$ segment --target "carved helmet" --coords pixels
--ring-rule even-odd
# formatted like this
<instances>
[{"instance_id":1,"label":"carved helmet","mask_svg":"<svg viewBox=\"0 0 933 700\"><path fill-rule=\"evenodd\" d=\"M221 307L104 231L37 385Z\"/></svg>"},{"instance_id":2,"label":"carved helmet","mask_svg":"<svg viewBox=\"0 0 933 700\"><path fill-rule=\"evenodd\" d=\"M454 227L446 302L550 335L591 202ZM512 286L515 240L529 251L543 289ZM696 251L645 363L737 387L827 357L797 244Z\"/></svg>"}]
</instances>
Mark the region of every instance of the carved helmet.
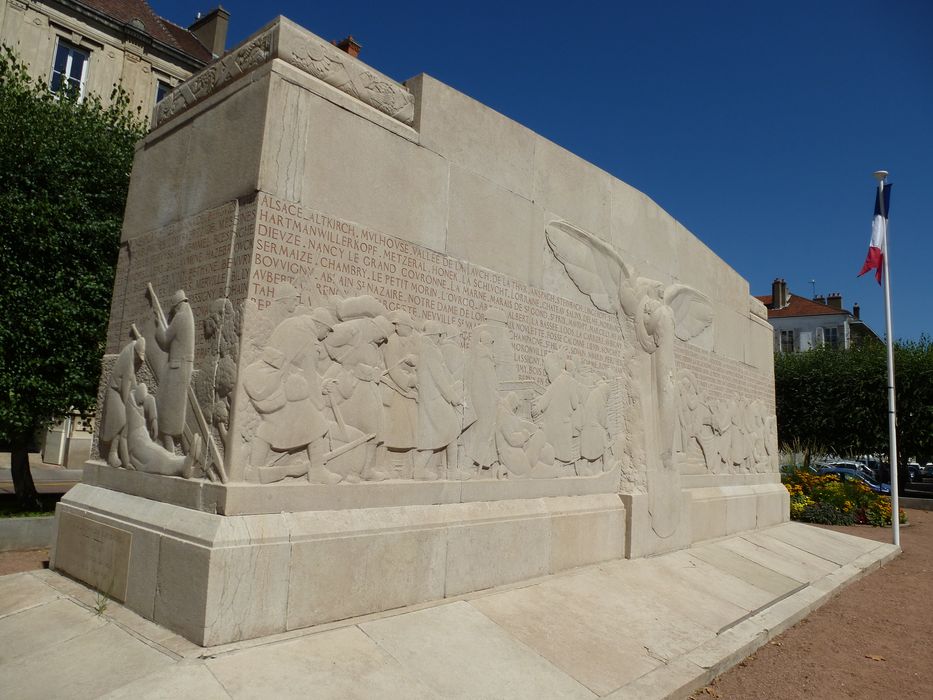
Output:
<instances>
[{"instance_id":1,"label":"carved helmet","mask_svg":"<svg viewBox=\"0 0 933 700\"><path fill-rule=\"evenodd\" d=\"M180 289L173 294L171 301L171 309L183 302L187 302L188 300L187 296L184 290Z\"/></svg>"}]
</instances>

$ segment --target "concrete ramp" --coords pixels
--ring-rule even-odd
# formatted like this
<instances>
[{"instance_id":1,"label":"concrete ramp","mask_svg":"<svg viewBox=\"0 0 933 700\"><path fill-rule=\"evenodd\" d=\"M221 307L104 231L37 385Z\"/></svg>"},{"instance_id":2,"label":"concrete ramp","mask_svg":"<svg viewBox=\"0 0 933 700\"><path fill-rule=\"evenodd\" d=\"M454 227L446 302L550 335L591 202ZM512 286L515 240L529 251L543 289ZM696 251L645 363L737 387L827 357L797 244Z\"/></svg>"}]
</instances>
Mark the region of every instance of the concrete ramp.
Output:
<instances>
[{"instance_id":1,"label":"concrete ramp","mask_svg":"<svg viewBox=\"0 0 933 700\"><path fill-rule=\"evenodd\" d=\"M462 597L219 647L201 648L55 572L39 571L0 577L0 685L8 697L25 698L307 698L647 698L684 697L808 614L841 588L897 555L896 547L798 523L786 523L768 529L737 535L657 557L595 565L509 587L478 592Z\"/></svg>"}]
</instances>

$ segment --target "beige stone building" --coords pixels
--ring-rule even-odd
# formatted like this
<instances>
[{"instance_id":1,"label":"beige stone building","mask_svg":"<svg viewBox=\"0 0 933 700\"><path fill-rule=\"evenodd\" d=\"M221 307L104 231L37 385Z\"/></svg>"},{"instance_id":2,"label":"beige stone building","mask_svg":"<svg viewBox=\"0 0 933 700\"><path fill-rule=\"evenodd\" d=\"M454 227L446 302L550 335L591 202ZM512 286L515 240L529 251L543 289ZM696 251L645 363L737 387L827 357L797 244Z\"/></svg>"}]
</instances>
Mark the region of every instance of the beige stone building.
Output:
<instances>
[{"instance_id":1,"label":"beige stone building","mask_svg":"<svg viewBox=\"0 0 933 700\"><path fill-rule=\"evenodd\" d=\"M132 107L148 117L159 98L224 51L229 14L219 7L202 16L199 12L192 25L185 28L157 15L145 0L0 0L0 41L14 49L35 77L47 81L50 89L56 92L69 83L83 95L97 94L107 101L115 85L120 85L129 93Z\"/></svg>"}]
</instances>

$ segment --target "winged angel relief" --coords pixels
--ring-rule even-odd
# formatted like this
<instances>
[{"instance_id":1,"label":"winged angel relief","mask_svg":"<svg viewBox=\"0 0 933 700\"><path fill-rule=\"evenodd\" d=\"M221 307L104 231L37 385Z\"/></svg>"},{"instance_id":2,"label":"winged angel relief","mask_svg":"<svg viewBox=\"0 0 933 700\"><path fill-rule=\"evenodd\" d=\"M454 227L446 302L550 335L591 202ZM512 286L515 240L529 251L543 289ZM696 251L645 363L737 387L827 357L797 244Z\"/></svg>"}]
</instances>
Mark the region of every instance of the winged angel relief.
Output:
<instances>
[{"instance_id":1,"label":"winged angel relief","mask_svg":"<svg viewBox=\"0 0 933 700\"><path fill-rule=\"evenodd\" d=\"M681 284L666 285L656 280L638 277L611 245L565 222L552 222L547 226L546 235L550 248L578 289L589 297L598 309L617 315L621 324L623 314L633 320L638 346L650 359L650 388L651 428L660 451L660 469L649 469L647 474L649 502L653 530L663 539L673 534L679 524L681 491L678 472L673 461L674 431L677 416L674 347L675 338L688 341L698 337L712 324L713 311L710 301L695 289Z\"/></svg>"}]
</instances>

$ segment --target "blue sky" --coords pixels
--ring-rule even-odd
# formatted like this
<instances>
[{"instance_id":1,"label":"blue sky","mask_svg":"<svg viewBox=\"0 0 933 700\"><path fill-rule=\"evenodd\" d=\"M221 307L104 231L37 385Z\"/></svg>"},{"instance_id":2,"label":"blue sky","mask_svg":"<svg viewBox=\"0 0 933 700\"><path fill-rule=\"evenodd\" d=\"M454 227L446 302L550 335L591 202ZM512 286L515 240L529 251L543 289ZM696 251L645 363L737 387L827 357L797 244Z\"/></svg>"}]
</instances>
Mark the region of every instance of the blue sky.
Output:
<instances>
[{"instance_id":1,"label":"blue sky","mask_svg":"<svg viewBox=\"0 0 933 700\"><path fill-rule=\"evenodd\" d=\"M401 81L424 71L518 121L649 195L749 280L753 294L768 294L774 277L785 277L792 292L810 297L814 279L817 293L842 292L845 307L860 303L863 318L878 334L884 334L883 292L870 276L855 278L867 251L877 169L890 170L893 185L890 222L894 336L911 340L933 332L933 4L924 0L732 2L707 1L534 3L520 2L307 3L282 0L262 3L227 0L223 6L232 13L228 49L280 13L329 40L352 34L363 45L361 60ZM150 0L156 12L182 25L192 22L196 4L174 0Z\"/></svg>"}]
</instances>

